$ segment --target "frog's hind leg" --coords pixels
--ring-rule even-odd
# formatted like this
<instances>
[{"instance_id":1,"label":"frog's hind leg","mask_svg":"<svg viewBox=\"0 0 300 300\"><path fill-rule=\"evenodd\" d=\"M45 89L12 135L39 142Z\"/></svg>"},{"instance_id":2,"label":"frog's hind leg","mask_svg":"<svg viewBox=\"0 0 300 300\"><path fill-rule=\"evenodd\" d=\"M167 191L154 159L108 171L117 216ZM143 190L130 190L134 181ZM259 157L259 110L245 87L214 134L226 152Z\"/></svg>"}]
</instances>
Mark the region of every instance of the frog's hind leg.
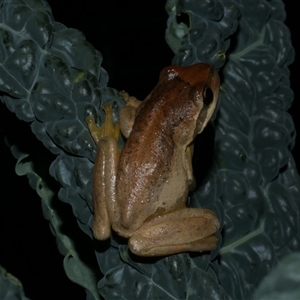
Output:
<instances>
[{"instance_id":1,"label":"frog's hind leg","mask_svg":"<svg viewBox=\"0 0 300 300\"><path fill-rule=\"evenodd\" d=\"M141 227L129 240L129 247L132 252L140 256L154 256L169 255L177 253L190 251L197 252L207 251L215 249L217 245L217 238L215 235L216 231L220 228L219 222L214 213L210 210L198 208L185 208L180 210L171 212L163 215L158 215L147 220Z\"/></svg>"},{"instance_id":2,"label":"frog's hind leg","mask_svg":"<svg viewBox=\"0 0 300 300\"><path fill-rule=\"evenodd\" d=\"M119 159L120 151L117 144L120 130L119 123L113 124L112 110L110 105L104 105L104 109L106 114L106 118L104 123L102 126L98 126L95 122L93 116L89 116L86 120L90 132L95 142L98 146L93 175L93 194L92 196L93 200L94 216L92 228L95 238L101 240L107 239L111 233L110 210L115 208L109 207L115 203L115 191L117 168Z\"/></svg>"}]
</instances>

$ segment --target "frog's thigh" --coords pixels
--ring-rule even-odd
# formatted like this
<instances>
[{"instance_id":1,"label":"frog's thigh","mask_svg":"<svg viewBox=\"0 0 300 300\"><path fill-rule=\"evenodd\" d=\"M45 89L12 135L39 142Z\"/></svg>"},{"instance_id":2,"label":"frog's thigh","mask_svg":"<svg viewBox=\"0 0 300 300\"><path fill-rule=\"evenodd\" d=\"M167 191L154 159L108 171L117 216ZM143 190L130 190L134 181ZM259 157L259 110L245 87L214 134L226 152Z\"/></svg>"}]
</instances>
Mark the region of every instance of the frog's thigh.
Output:
<instances>
[{"instance_id":1,"label":"frog's thigh","mask_svg":"<svg viewBox=\"0 0 300 300\"><path fill-rule=\"evenodd\" d=\"M93 233L96 239L103 240L107 239L110 235L111 231L111 216L116 213L117 208L114 207L115 202L115 190L117 169L119 158L119 149L116 141L112 136L101 137L98 146L93 177L93 198L94 216L92 230L93 228Z\"/></svg>"},{"instance_id":2,"label":"frog's thigh","mask_svg":"<svg viewBox=\"0 0 300 300\"><path fill-rule=\"evenodd\" d=\"M212 250L216 248L217 243L217 239L214 233L219 230L220 224L214 213L210 210L198 208L183 208L183 209L159 216L145 223L129 240L129 247L132 252L140 256L155 256L175 254L180 252L193 251L199 252Z\"/></svg>"}]
</instances>

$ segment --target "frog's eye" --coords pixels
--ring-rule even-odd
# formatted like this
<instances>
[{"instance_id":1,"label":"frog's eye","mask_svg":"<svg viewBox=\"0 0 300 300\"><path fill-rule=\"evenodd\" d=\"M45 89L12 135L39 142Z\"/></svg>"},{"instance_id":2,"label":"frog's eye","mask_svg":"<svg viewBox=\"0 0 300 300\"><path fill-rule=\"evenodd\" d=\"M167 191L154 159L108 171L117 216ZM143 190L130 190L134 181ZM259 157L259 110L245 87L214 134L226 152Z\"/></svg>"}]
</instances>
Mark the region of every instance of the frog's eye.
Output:
<instances>
[{"instance_id":1,"label":"frog's eye","mask_svg":"<svg viewBox=\"0 0 300 300\"><path fill-rule=\"evenodd\" d=\"M213 101L214 97L213 91L211 90L212 89L206 86L204 90L203 97L203 101L204 105L209 106L210 106Z\"/></svg>"}]
</instances>

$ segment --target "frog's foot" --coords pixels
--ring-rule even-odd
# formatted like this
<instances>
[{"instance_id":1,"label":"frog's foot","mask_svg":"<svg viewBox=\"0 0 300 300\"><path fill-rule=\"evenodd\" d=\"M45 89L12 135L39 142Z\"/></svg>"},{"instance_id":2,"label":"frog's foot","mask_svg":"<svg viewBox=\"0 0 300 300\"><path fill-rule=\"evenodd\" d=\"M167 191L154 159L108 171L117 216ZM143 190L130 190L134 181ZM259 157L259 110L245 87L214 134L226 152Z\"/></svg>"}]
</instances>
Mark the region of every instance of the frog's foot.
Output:
<instances>
[{"instance_id":1,"label":"frog's foot","mask_svg":"<svg viewBox=\"0 0 300 300\"><path fill-rule=\"evenodd\" d=\"M185 208L183 209L158 216L146 221L139 230L136 231L129 240L128 246L132 252L140 256L154 256L169 255L177 253L191 251L196 252L209 251L216 248L218 240L215 235L220 227L220 224L214 213L210 210L198 208Z\"/></svg>"},{"instance_id":2,"label":"frog's foot","mask_svg":"<svg viewBox=\"0 0 300 300\"><path fill-rule=\"evenodd\" d=\"M130 96L127 92L123 90L124 91L120 91L119 93L123 98L126 104L126 106L130 106L136 108L143 102L139 100L136 97L132 96Z\"/></svg>"},{"instance_id":3,"label":"frog's foot","mask_svg":"<svg viewBox=\"0 0 300 300\"><path fill-rule=\"evenodd\" d=\"M126 138L128 138L130 134L135 121L136 113L137 109L140 105L142 102L135 97L131 96L126 92L121 90L120 94L123 98L126 103L126 105L121 108L119 112L121 130L123 134Z\"/></svg>"},{"instance_id":4,"label":"frog's foot","mask_svg":"<svg viewBox=\"0 0 300 300\"><path fill-rule=\"evenodd\" d=\"M113 120L112 109L111 105L107 104L106 103L103 107L103 108L105 112L105 119L104 123L100 126L96 124L94 117L92 115L87 117L86 120L90 133L92 136L97 146L101 138L110 136L114 138L117 142L118 141L120 132L120 126L118 121L114 124Z\"/></svg>"}]
</instances>

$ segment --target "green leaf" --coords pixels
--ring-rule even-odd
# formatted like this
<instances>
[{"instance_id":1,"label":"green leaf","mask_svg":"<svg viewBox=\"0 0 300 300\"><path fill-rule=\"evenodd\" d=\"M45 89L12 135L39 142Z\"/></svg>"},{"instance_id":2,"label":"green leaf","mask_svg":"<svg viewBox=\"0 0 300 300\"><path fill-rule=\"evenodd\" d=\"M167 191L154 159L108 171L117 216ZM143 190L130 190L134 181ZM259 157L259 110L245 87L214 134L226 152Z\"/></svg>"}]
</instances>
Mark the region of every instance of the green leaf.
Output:
<instances>
[{"instance_id":1,"label":"green leaf","mask_svg":"<svg viewBox=\"0 0 300 300\"><path fill-rule=\"evenodd\" d=\"M187 299L198 299L200 297L204 299L212 299L229 299L227 295L218 284L216 278L208 273L199 269L191 260L188 254L175 255L159 259L143 259L135 257L128 253L127 247L123 246L120 250L121 257L124 263L117 267L106 273L105 278L101 280L99 286L101 294L108 299ZM125 280L130 277L133 280Z\"/></svg>"},{"instance_id":2,"label":"green leaf","mask_svg":"<svg viewBox=\"0 0 300 300\"><path fill-rule=\"evenodd\" d=\"M71 237L60 229L65 217L52 206L57 191L48 186L49 180L36 169L42 162L32 164L33 158L19 154L17 169L18 174L27 174L32 187L36 189L43 199L43 211L57 237L59 249L65 257L64 265L70 278L84 286L88 291L88 298L104 296L108 299L131 297L173 299L183 298L236 299L250 299L257 286L282 257L295 250L299 250L299 196L300 180L290 150L295 142L294 126L290 116L286 113L292 102L293 94L289 87L289 72L287 66L295 59L289 32L283 23L285 15L282 0L261 0L257 6L248 1L207 1L169 0L166 6L169 16L166 38L175 53L174 64L187 65L199 62L208 62L219 68L222 81L219 108L215 115L215 126L208 127L195 147L195 172L199 186L190 196L189 205L193 207L206 207L215 211L222 225L218 248L210 253L188 255L182 254L154 260L137 258L128 254L126 241L113 235L109 241L93 243L90 226L92 221L91 180L96 147L87 129L85 118L92 113L100 125L104 116L101 107L103 103L112 103L115 120L123 103L117 91L106 87L108 76L101 66L102 56L85 39L83 34L54 21L49 7L44 0L1 1L0 46L0 88L3 93L1 99L20 119L30 122L32 130L39 140L57 157L50 167L50 173L61 186L58 197L64 202L70 204L77 223L72 225L76 235ZM190 25L176 24L177 14L188 14ZM86 261L87 256L98 260L90 264ZM100 281L99 269L105 275Z\"/></svg>"},{"instance_id":3,"label":"green leaf","mask_svg":"<svg viewBox=\"0 0 300 300\"><path fill-rule=\"evenodd\" d=\"M299 250L299 196L300 180L290 150L295 142L294 126L290 115L286 113L293 99L293 94L289 87L289 73L287 67L294 59L294 51L291 44L289 31L283 23L285 14L282 1L260 1L256 7L249 1L236 2L232 1L204 2L200 4L188 1L169 1L172 5L172 21L177 12L189 14L191 27L181 41L182 46L173 61L178 64L192 64L196 62L208 62L219 68L224 62L226 50L226 65L221 69L222 83L219 100L220 104L215 130L215 149L211 162L210 170L198 190L191 197L191 206L205 206L215 210L224 226L222 232L223 242L219 257L220 265L214 268L221 285L233 299L250 299L253 292L262 280L270 271L280 258L292 251ZM199 147L199 154L207 160L210 156L203 152L203 147Z\"/></svg>"},{"instance_id":4,"label":"green leaf","mask_svg":"<svg viewBox=\"0 0 300 300\"><path fill-rule=\"evenodd\" d=\"M187 34L189 30L186 25L187 24L181 23L177 24L176 19L176 8L177 0L168 0L166 4L166 10L169 15L169 17L167 23L166 37L166 41L172 50L175 54L180 50L181 44L183 37Z\"/></svg>"},{"instance_id":5,"label":"green leaf","mask_svg":"<svg viewBox=\"0 0 300 300\"><path fill-rule=\"evenodd\" d=\"M42 207L45 218L49 220L53 232L56 236L60 252L65 256L64 261L64 266L66 273L71 280L84 287L87 291L93 295L94 299L100 299L96 286L101 274L94 269L80 258L77 251L78 247L76 247L74 241L66 232L65 226L63 226L64 220L67 216L62 209L58 210L56 193L48 174L38 174L36 173L40 164L40 157L36 156L32 159L29 155L21 153L16 147L12 147L12 151L18 160L16 167L16 173L20 176L27 175L31 187L36 190L42 201ZM84 245L88 245L87 241L85 241Z\"/></svg>"},{"instance_id":6,"label":"green leaf","mask_svg":"<svg viewBox=\"0 0 300 300\"><path fill-rule=\"evenodd\" d=\"M233 1L199 1L189 1L167 0L166 9L169 15L168 26L166 33L166 40L169 45L176 55L173 60L173 64L184 65L193 64L197 62L207 62L219 68L225 63L226 57L225 53L230 44L230 37L237 29L240 12L238 4ZM185 24L177 24L176 17L179 14L187 14L189 17L190 25L188 30Z\"/></svg>"},{"instance_id":7,"label":"green leaf","mask_svg":"<svg viewBox=\"0 0 300 300\"><path fill-rule=\"evenodd\" d=\"M278 265L274 268L268 276L266 276L259 286L257 290L255 291L253 299L256 300L267 300L271 299L275 300L294 299L299 299L300 295L300 278L299 273L300 257L300 253L296 252L289 255L280 261Z\"/></svg>"},{"instance_id":8,"label":"green leaf","mask_svg":"<svg viewBox=\"0 0 300 300\"><path fill-rule=\"evenodd\" d=\"M0 268L0 299L3 300L28 300L30 299L26 297L24 293L23 287L20 281L12 275L8 273L7 272L1 265Z\"/></svg>"}]
</instances>

